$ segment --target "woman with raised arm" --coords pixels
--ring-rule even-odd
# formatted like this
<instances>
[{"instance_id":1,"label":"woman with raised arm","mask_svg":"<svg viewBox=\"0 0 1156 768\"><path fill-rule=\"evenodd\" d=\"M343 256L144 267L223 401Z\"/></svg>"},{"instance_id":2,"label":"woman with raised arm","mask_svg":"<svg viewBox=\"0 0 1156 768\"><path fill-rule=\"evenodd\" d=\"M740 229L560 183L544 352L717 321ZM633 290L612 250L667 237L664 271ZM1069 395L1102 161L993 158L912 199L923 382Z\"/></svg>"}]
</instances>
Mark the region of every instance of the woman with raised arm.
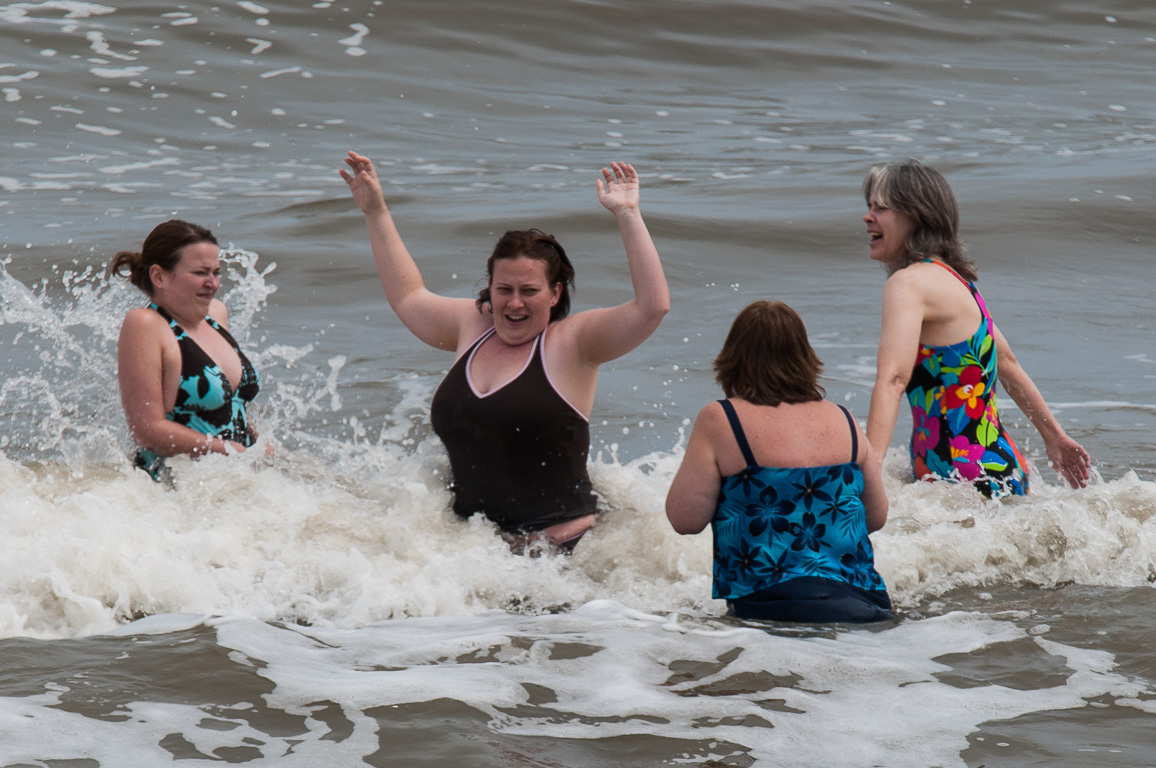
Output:
<instances>
[{"instance_id":1,"label":"woman with raised arm","mask_svg":"<svg viewBox=\"0 0 1156 768\"><path fill-rule=\"evenodd\" d=\"M974 283L978 275L958 236L959 215L956 199L941 173L915 160L874 167L864 181L863 190L868 209L864 219L870 239L870 257L886 267L876 380L871 398L867 433L872 444L884 452L893 436L901 398L906 394L912 410L913 428L910 450L915 478L968 482L989 498L1028 492L1026 464L1000 422L995 389L999 381L1042 436L1050 465L1074 487L1085 487L1090 474L1090 457L1086 450L1066 434L995 325Z\"/></svg>"},{"instance_id":2,"label":"woman with raised arm","mask_svg":"<svg viewBox=\"0 0 1156 768\"><path fill-rule=\"evenodd\" d=\"M884 526L889 505L882 486L881 458L863 436L848 410L825 400L818 378L823 366L810 344L801 318L785 303L756 300L739 313L713 366L726 398L706 405L697 415L682 462L666 498L667 517L679 534L696 534L711 524L714 542L713 597L727 600L729 612L739 618L802 622L872 622L890 617L891 602L876 568L868 534Z\"/></svg>"},{"instance_id":3,"label":"woman with raised arm","mask_svg":"<svg viewBox=\"0 0 1156 768\"><path fill-rule=\"evenodd\" d=\"M126 277L149 297L148 307L130 310L123 321L118 343L118 380L121 398L132 436L139 447L134 463L158 481L165 474L164 457L181 454L197 456L209 453L243 452L258 437L248 420L246 406L259 392L259 376L228 330L227 309L215 296L220 287L219 243L208 229L186 221L172 220L157 225L146 237L140 252L120 251L110 265L110 272Z\"/></svg>"},{"instance_id":4,"label":"woman with raised arm","mask_svg":"<svg viewBox=\"0 0 1156 768\"><path fill-rule=\"evenodd\" d=\"M652 334L669 308L669 294L659 257L639 210L638 173L628 164L612 163L596 183L599 202L617 217L627 257L635 297L619 306L568 314L575 270L555 237L537 230L509 231L499 240L486 265L488 281L476 300L441 296L428 290L394 223L370 158L350 151L341 173L367 222L372 252L388 301L406 327L426 344L455 353L456 360L431 402L431 423L446 447L453 475L454 511L464 518L480 512L520 542L539 538L568 549L592 526L598 508L586 466L589 447L589 418L593 405L599 366L634 349Z\"/></svg>"}]
</instances>

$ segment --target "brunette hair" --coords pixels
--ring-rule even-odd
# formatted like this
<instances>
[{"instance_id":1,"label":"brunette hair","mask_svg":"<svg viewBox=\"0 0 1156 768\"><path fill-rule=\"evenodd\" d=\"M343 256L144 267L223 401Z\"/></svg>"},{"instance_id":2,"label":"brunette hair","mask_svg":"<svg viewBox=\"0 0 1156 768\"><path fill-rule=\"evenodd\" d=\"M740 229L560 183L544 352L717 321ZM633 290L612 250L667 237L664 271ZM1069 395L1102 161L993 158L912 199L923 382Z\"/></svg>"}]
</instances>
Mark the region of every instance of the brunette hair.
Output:
<instances>
[{"instance_id":1,"label":"brunette hair","mask_svg":"<svg viewBox=\"0 0 1156 768\"><path fill-rule=\"evenodd\" d=\"M824 400L825 390L817 383L823 365L810 344L803 321L791 307L779 301L758 300L748 305L735 318L722 349L713 362L716 380L728 398L738 397L757 405L776 406L784 402L790 404Z\"/></svg>"},{"instance_id":2,"label":"brunette hair","mask_svg":"<svg viewBox=\"0 0 1156 768\"><path fill-rule=\"evenodd\" d=\"M888 268L892 272L931 257L938 257L968 281L974 281L978 277L974 262L967 257L965 247L958 234L959 214L957 202L947 181L938 171L914 159L872 167L863 183L863 195L869 207L873 197L877 203L910 216L915 222L906 242L906 253Z\"/></svg>"},{"instance_id":3,"label":"brunette hair","mask_svg":"<svg viewBox=\"0 0 1156 768\"><path fill-rule=\"evenodd\" d=\"M149 274L151 266L158 265L167 272L172 272L180 261L180 251L186 246L202 242L220 245L209 229L186 221L173 219L156 226L145 239L140 252L122 251L116 254L109 267L109 273L128 278L137 287L151 297L153 293L153 285Z\"/></svg>"},{"instance_id":4,"label":"brunette hair","mask_svg":"<svg viewBox=\"0 0 1156 768\"><path fill-rule=\"evenodd\" d=\"M566 316L570 308L570 291L574 286L574 270L563 248L554 236L537 229L507 231L498 241L486 264L487 284L479 291L476 305L480 311L491 303L491 288L495 262L500 259L511 259L526 257L542 261L545 265L546 276L551 289L556 284L561 283L561 292L558 302L551 308L550 321L554 322Z\"/></svg>"}]
</instances>

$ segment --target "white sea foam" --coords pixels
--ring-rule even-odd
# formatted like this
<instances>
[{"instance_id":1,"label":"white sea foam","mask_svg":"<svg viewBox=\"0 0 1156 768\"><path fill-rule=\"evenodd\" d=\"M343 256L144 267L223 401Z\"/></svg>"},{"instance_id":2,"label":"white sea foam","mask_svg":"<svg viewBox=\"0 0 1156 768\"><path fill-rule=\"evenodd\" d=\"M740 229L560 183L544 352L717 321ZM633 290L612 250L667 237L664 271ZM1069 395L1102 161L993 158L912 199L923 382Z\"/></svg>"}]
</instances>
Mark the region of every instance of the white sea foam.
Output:
<instances>
[{"instance_id":1,"label":"white sea foam","mask_svg":"<svg viewBox=\"0 0 1156 768\"><path fill-rule=\"evenodd\" d=\"M662 502L681 457L681 443L625 462L617 459L614 446L591 457L590 473L607 511L571 557L515 557L484 519L460 520L449 510L448 465L441 444L429 434L427 410L436 377L402 372L381 385L397 393L380 427L369 430L345 403L343 358L312 359L312 348L275 344L250 350L264 381L257 415L259 427L282 444L275 461L264 461L260 447L241 456L171 460L177 490L154 483L129 465L130 445L116 393L115 341L120 318L140 297L120 281L110 286L95 268L55 271L55 282L29 287L0 269L0 326L11 366L0 393L5 439L0 457L0 555L9 566L0 573L0 634L57 637L107 631L135 616L186 612L308 622L318 627L357 628L391 617L472 616L496 609L538 613L609 598L636 610L718 616L725 606L710 598L711 536L678 537L666 521ZM1034 477L1031 497L989 502L968 487L910 482L906 456L894 450L887 457L885 487L892 505L887 527L873 535L877 564L900 610L912 609L960 586L1085 584L1127 586L1148 585L1156 552L1156 485L1131 474L1075 492ZM232 326L244 346L273 287L254 253L232 249L224 252ZM344 439L300 426L321 412L344 426ZM35 183L66 186L58 178Z\"/></svg>"},{"instance_id":2,"label":"white sea foam","mask_svg":"<svg viewBox=\"0 0 1156 768\"><path fill-rule=\"evenodd\" d=\"M12 3L0 7L0 20L6 23L21 24L31 23L70 26L74 20L115 13L116 8L93 3L81 2L70 0L48 0L38 3ZM61 19L47 15L54 13L62 14Z\"/></svg>"},{"instance_id":3,"label":"white sea foam","mask_svg":"<svg viewBox=\"0 0 1156 768\"><path fill-rule=\"evenodd\" d=\"M147 66L131 66L127 67L116 68L108 67L94 67L89 70L94 76L104 79L129 79L138 77L145 73L150 68Z\"/></svg>"},{"instance_id":4,"label":"white sea foam","mask_svg":"<svg viewBox=\"0 0 1156 768\"><path fill-rule=\"evenodd\" d=\"M73 126L79 130L105 136L116 136L120 134L121 130L104 126L82 123L78 123Z\"/></svg>"},{"instance_id":5,"label":"white sea foam","mask_svg":"<svg viewBox=\"0 0 1156 768\"><path fill-rule=\"evenodd\" d=\"M879 631L772 633L700 619L638 611L611 600L595 600L562 615L529 616L492 612L472 617L393 620L352 630L276 626L237 616L205 620L239 673L261 677L274 687L258 701L224 706L134 701L120 706L117 722L87 717L60 703L75 692L72 680L51 685L42 695L0 699L0 726L6 734L5 759L40 761L83 754L104 764L147 766L169 760L174 743L205 756L243 750L251 764L311 765L330 755L368 755L380 747L380 726L403 727L406 707L446 700L478 713L495 740L513 737L601 741L645 735L679 745L688 761L739 755L773 766L789 753L792 765L962 766L969 736L983 723L1039 712L1085 707L1089 699L1129 706L1152 694L1147 687L1114 671L1111 655L1032 637L1007 618L958 613L904 623ZM1005 645L1020 656L1064 669L1040 687L960 686L944 680L953 670L943 659L997 651ZM198 628L196 616L178 615L142 620L114 633L145 644L165 633ZM305 728L261 730L272 714L291 717ZM148 650L142 645L125 649L126 659Z\"/></svg>"}]
</instances>

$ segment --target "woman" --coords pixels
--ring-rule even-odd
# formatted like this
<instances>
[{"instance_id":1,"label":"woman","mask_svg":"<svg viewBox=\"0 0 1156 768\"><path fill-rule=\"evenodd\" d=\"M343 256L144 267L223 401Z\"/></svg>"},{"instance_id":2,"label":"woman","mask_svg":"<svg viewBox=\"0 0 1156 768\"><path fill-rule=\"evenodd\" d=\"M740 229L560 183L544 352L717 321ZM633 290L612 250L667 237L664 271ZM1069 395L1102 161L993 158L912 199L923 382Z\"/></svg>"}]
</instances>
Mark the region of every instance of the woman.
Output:
<instances>
[{"instance_id":1,"label":"woman","mask_svg":"<svg viewBox=\"0 0 1156 768\"><path fill-rule=\"evenodd\" d=\"M714 598L727 600L730 613L740 618L803 622L866 622L889 618L891 605L882 579L876 570L868 533L884 526L889 506L882 487L881 460L846 409L826 401L817 380L823 366L809 343L803 322L791 308L780 302L757 301L740 311L714 364L715 375L727 398L707 405L698 413L683 460L666 497L667 517L678 534L695 534L711 523L714 541Z\"/></svg>"},{"instance_id":2,"label":"woman","mask_svg":"<svg viewBox=\"0 0 1156 768\"><path fill-rule=\"evenodd\" d=\"M369 158L350 151L341 174L367 221L373 255L388 301L406 327L426 344L456 353L456 362L434 395L430 420L448 452L453 476L454 511L463 518L481 512L519 540L541 539L569 548L594 524L596 504L586 467L589 444L588 418L593 406L599 366L634 349L654 331L669 308L669 293L657 252L639 210L639 177L629 164L613 163L597 183L598 199L619 221L635 296L620 306L568 314L574 271L561 245L551 236L536 230L506 232L487 261L487 284L476 300L441 296L429 291L399 234L383 197L380 183Z\"/></svg>"},{"instance_id":3,"label":"woman","mask_svg":"<svg viewBox=\"0 0 1156 768\"><path fill-rule=\"evenodd\" d=\"M118 378L121 398L133 439L139 445L135 463L158 481L164 471L164 457L182 454L196 456L211 453L243 452L258 436L248 421L246 406L259 392L258 375L229 332L226 307L215 297L220 285L219 243L208 229L182 220L171 220L155 227L144 241L141 252L123 251L114 256L109 272L126 277L150 298L149 307L130 310L123 322L118 343Z\"/></svg>"},{"instance_id":4,"label":"woman","mask_svg":"<svg viewBox=\"0 0 1156 768\"><path fill-rule=\"evenodd\" d=\"M871 399L867 433L872 445L885 452L894 431L901 397L906 392L913 412L913 432L910 449L915 478L970 482L987 497L1028 493L1026 464L1000 422L995 396L998 380L1043 437L1049 462L1074 487L1085 487L1090 473L1090 456L1055 420L1034 383L1020 365L1004 337L995 326L974 283L978 276L958 237L958 207L944 176L916 160L872 168L862 187L869 211L863 218L870 238L870 257L887 267L877 364L877 376Z\"/></svg>"}]
</instances>

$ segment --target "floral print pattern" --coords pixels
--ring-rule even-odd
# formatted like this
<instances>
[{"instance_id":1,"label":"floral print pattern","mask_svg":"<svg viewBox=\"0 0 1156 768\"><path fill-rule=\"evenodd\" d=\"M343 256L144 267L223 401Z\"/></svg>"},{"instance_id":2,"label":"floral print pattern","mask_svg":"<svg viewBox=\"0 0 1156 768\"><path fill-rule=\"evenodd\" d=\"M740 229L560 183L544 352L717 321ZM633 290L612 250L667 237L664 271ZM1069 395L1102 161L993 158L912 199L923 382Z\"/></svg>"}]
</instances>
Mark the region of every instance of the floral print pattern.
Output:
<instances>
[{"instance_id":1,"label":"floral print pattern","mask_svg":"<svg viewBox=\"0 0 1156 768\"><path fill-rule=\"evenodd\" d=\"M714 541L714 598L735 600L798 577L818 577L846 583L861 589L886 591L883 579L875 569L862 500L863 474L857 463L797 468L777 468L755 466L740 426L735 433L750 465L736 474L723 478L717 510L711 524Z\"/></svg>"},{"instance_id":2,"label":"floral print pattern","mask_svg":"<svg viewBox=\"0 0 1156 768\"><path fill-rule=\"evenodd\" d=\"M910 450L915 478L970 482L983 494L990 497L1027 494L1028 485L1022 457L999 421L996 392L998 380L997 359L989 312L977 289L941 262L934 262L947 269L967 286L981 311L981 324L972 337L951 346L921 346L906 392L912 412L913 428Z\"/></svg>"},{"instance_id":3,"label":"floral print pattern","mask_svg":"<svg viewBox=\"0 0 1156 768\"><path fill-rule=\"evenodd\" d=\"M242 376L235 391L224 373L208 355L163 308L151 302L149 307L167 319L179 345L182 360L181 375L174 409L166 414L166 419L207 435L238 442L247 447L254 443L253 432L248 423L246 405L256 397L260 387L258 374L231 334L207 314L204 320L233 347L242 364ZM164 458L150 449L138 449L134 465L144 470L155 480L160 480L165 473Z\"/></svg>"}]
</instances>

